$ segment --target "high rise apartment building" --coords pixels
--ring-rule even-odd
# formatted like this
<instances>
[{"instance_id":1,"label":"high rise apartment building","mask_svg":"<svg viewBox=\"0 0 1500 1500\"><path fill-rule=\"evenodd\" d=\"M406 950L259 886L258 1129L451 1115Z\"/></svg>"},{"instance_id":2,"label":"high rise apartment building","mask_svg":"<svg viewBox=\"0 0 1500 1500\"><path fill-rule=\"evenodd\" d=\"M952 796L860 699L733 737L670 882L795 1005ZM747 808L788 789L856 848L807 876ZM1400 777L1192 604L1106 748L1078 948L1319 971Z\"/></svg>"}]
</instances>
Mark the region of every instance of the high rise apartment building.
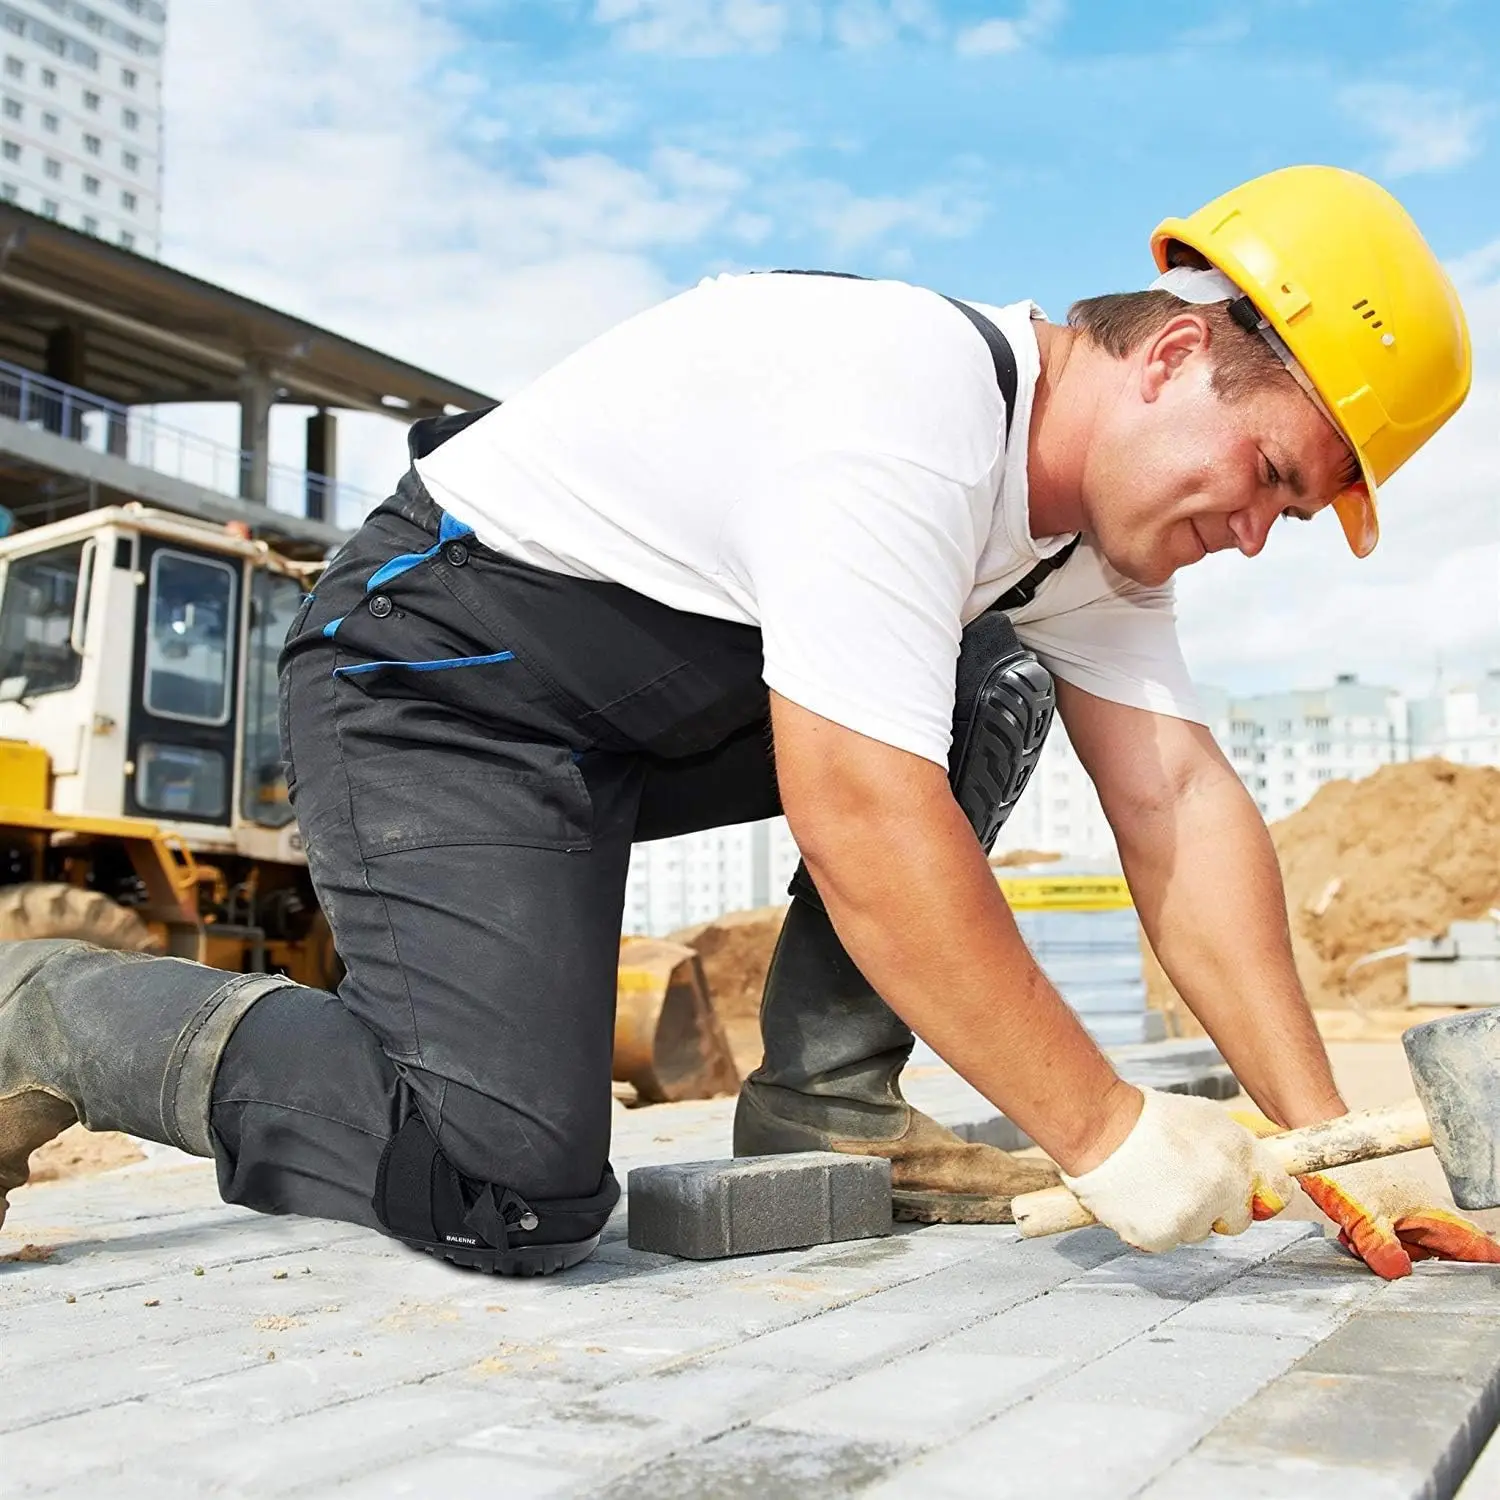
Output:
<instances>
[{"instance_id":1,"label":"high rise apartment building","mask_svg":"<svg viewBox=\"0 0 1500 1500\"><path fill-rule=\"evenodd\" d=\"M0 0L0 199L150 257L159 252L161 214L162 63L168 13L159 0Z\"/></svg>"}]
</instances>

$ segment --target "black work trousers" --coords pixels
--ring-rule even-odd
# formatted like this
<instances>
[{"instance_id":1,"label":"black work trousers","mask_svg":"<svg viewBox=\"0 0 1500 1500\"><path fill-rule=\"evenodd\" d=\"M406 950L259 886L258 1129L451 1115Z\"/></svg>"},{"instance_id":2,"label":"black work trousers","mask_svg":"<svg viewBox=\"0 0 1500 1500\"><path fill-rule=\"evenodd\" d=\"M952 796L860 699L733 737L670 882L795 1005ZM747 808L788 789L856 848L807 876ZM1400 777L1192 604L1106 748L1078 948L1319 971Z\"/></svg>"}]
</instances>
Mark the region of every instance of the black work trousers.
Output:
<instances>
[{"instance_id":1,"label":"black work trousers","mask_svg":"<svg viewBox=\"0 0 1500 1500\"><path fill-rule=\"evenodd\" d=\"M620 586L559 576L493 553L443 514L412 472L337 556L292 625L281 667L283 755L314 884L348 973L336 996L294 987L268 994L251 1009L230 1040L213 1091L221 1189L228 1201L385 1227L373 1201L385 1148L416 1114L452 1167L473 1183L507 1187L531 1202L614 1197L608 1162L615 970L631 843L778 814L759 630L673 610ZM958 665L955 747L967 742L970 717L992 664L1015 651L1015 634L996 610L967 629ZM973 776L971 821L981 830L996 789L981 764Z\"/></svg>"},{"instance_id":2,"label":"black work trousers","mask_svg":"<svg viewBox=\"0 0 1500 1500\"><path fill-rule=\"evenodd\" d=\"M541 1200L595 1195L608 1171L615 970L631 842L772 816L778 812L759 630L671 610L620 586L562 577L495 554L442 514L412 472L336 556L292 626L282 663L282 752L315 888L348 973L336 997L297 989L272 994L252 1009L231 1040L215 1087L213 1115L225 1198L251 1206L376 1224L371 1202L380 1155L414 1109L460 1174Z\"/></svg>"}]
</instances>

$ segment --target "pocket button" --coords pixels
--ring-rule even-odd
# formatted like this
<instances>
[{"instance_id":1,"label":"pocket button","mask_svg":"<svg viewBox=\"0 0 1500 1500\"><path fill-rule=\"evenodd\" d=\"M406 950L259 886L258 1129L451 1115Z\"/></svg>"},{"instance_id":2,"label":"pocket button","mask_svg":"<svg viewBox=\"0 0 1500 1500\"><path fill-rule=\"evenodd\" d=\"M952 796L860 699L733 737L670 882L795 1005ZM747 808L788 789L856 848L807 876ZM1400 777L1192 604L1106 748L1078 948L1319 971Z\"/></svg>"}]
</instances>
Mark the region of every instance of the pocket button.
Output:
<instances>
[{"instance_id":1,"label":"pocket button","mask_svg":"<svg viewBox=\"0 0 1500 1500\"><path fill-rule=\"evenodd\" d=\"M444 549L444 557L449 564L456 568L463 567L469 559L469 550L463 543L455 541L447 544Z\"/></svg>"},{"instance_id":2,"label":"pocket button","mask_svg":"<svg viewBox=\"0 0 1500 1500\"><path fill-rule=\"evenodd\" d=\"M391 614L393 606L389 598L383 594L376 594L369 599L368 608L371 615L377 618L385 618Z\"/></svg>"}]
</instances>

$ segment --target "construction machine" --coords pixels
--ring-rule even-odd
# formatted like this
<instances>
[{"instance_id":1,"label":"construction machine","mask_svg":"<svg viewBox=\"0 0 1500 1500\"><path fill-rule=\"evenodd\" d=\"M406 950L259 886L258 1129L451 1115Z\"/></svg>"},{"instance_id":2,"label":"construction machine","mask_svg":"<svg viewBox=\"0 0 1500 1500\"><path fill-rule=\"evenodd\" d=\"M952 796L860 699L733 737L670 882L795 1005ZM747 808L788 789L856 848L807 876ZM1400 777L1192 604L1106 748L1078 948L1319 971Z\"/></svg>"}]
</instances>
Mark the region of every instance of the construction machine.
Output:
<instances>
[{"instance_id":1,"label":"construction machine","mask_svg":"<svg viewBox=\"0 0 1500 1500\"><path fill-rule=\"evenodd\" d=\"M174 954L235 972L280 972L305 985L335 990L343 975L330 930L315 898L280 759L276 663L289 623L324 564L290 560L234 523L227 527L130 503L96 510L0 538L0 940L73 936L107 947ZM615 1073L646 1103L733 1092L739 1082L695 953L675 945L625 939L618 988Z\"/></svg>"}]
</instances>

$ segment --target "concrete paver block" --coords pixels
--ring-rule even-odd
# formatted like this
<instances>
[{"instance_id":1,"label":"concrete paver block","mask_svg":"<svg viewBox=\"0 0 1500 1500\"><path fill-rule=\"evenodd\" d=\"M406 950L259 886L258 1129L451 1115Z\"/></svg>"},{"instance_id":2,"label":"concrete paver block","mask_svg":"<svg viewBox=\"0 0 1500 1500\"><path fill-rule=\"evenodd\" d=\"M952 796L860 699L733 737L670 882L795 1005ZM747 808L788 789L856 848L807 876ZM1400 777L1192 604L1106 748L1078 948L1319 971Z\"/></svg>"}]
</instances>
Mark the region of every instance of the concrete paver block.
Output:
<instances>
[{"instance_id":1,"label":"concrete paver block","mask_svg":"<svg viewBox=\"0 0 1500 1500\"><path fill-rule=\"evenodd\" d=\"M1124 1500L1139 1489L1142 1475L1163 1466L1189 1447L1201 1428L1201 1419L1192 1414L1055 1400L1045 1395L1021 1405L901 1469L862 1495L863 1500L973 1500L980 1495L993 1500Z\"/></svg>"},{"instance_id":2,"label":"concrete paver block","mask_svg":"<svg viewBox=\"0 0 1500 1500\"><path fill-rule=\"evenodd\" d=\"M702 1260L752 1254L889 1234L892 1230L890 1164L885 1158L812 1152L783 1155L684 1163L632 1169L629 1175L629 1243L632 1248Z\"/></svg>"},{"instance_id":3,"label":"concrete paver block","mask_svg":"<svg viewBox=\"0 0 1500 1500\"><path fill-rule=\"evenodd\" d=\"M1194 1451L1192 1462L1166 1474L1142 1493L1154 1500L1175 1500L1203 1490L1205 1464L1215 1468L1215 1496L1235 1500L1270 1493L1287 1495L1353 1493L1383 1496L1451 1496L1500 1416L1500 1319L1383 1310L1378 1294L1325 1341L1219 1424ZM1287 1488L1268 1491L1266 1475L1285 1471Z\"/></svg>"},{"instance_id":4,"label":"concrete paver block","mask_svg":"<svg viewBox=\"0 0 1500 1500\"><path fill-rule=\"evenodd\" d=\"M660 1500L664 1497L752 1497L756 1500L803 1500L868 1493L868 1486L912 1452L895 1442L876 1443L852 1441L816 1434L783 1434L752 1427L728 1433L694 1449L647 1465L608 1486L609 1500Z\"/></svg>"},{"instance_id":5,"label":"concrete paver block","mask_svg":"<svg viewBox=\"0 0 1500 1500\"><path fill-rule=\"evenodd\" d=\"M941 1344L876 1368L771 1411L761 1419L761 1425L780 1431L814 1432L854 1440L888 1442L892 1433L919 1434L925 1443L939 1443L955 1437L1028 1394L1063 1364L1061 1359L990 1354L963 1354Z\"/></svg>"}]
</instances>

